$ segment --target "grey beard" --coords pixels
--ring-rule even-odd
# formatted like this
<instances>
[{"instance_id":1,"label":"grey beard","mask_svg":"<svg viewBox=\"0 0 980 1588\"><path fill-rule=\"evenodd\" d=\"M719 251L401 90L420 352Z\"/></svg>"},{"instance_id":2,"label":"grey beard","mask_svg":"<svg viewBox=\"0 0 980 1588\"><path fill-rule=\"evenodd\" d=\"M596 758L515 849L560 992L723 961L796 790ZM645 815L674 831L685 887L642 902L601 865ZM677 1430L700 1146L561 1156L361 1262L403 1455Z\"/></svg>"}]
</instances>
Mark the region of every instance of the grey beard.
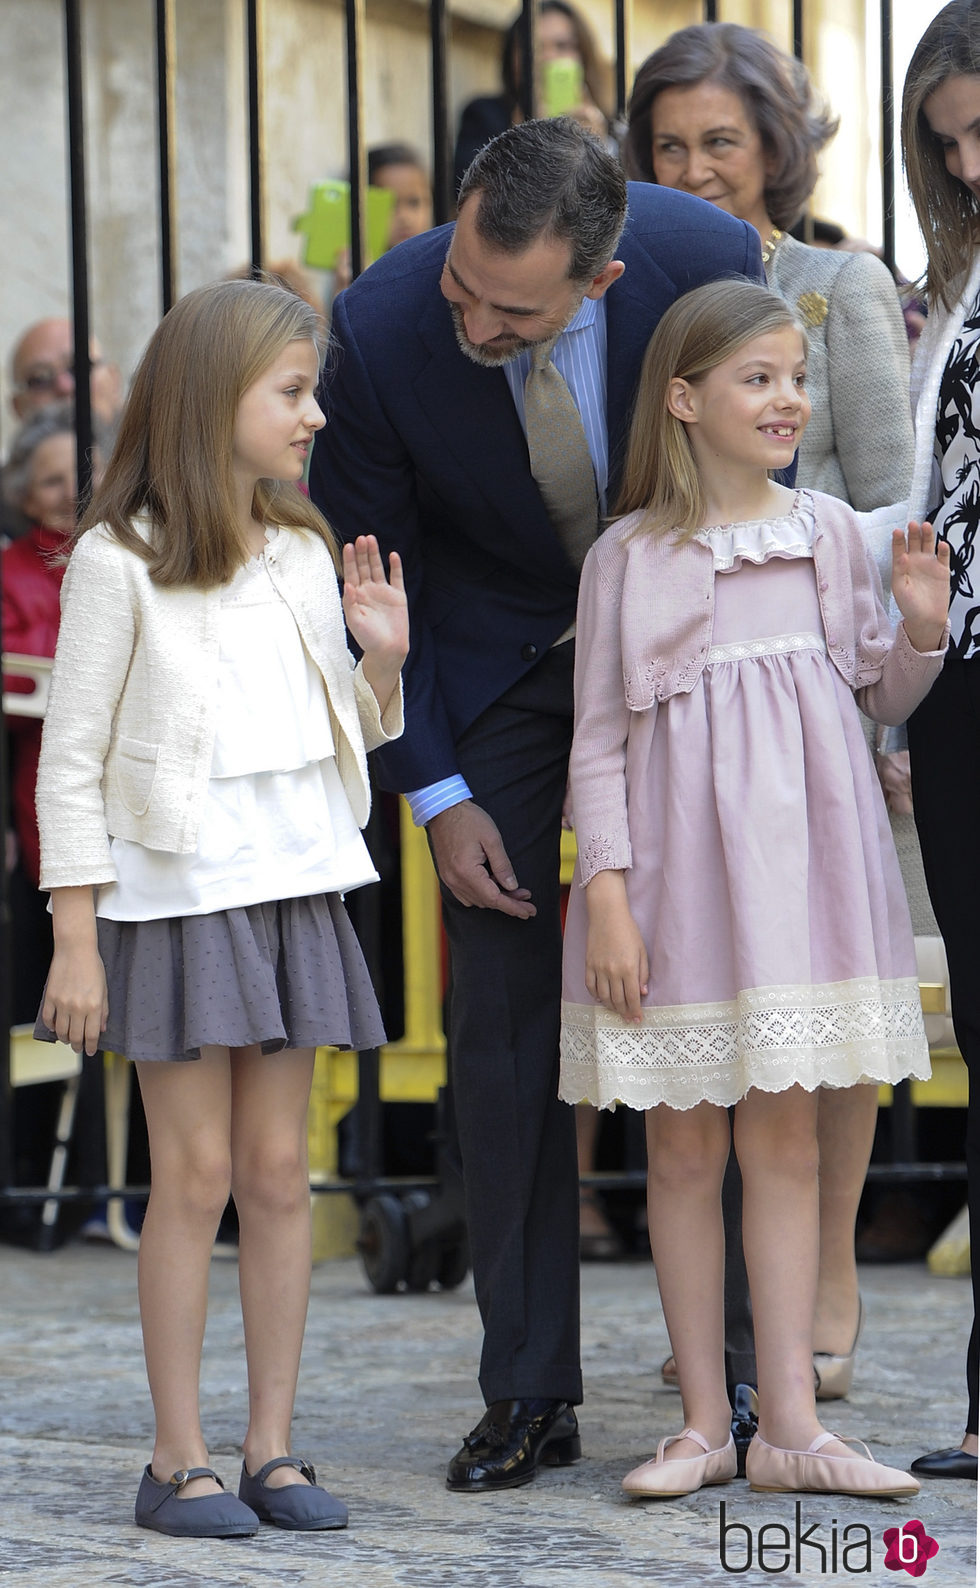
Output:
<instances>
[{"instance_id":1,"label":"grey beard","mask_svg":"<svg viewBox=\"0 0 980 1588\"><path fill-rule=\"evenodd\" d=\"M482 367L491 368L498 368L515 360L525 351L539 344L536 341L519 338L508 344L506 351L496 351L484 345L473 344L466 335L463 312L459 305L450 303L450 307L457 341L461 351L473 362Z\"/></svg>"}]
</instances>

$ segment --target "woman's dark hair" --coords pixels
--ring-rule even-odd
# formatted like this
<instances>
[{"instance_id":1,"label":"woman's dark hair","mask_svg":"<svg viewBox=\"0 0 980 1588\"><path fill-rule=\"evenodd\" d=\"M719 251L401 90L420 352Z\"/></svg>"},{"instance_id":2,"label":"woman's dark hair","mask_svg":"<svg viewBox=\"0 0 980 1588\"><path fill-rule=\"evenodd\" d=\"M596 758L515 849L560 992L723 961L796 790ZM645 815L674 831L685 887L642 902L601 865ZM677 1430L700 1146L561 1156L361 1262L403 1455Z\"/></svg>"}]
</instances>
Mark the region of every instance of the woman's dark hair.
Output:
<instances>
[{"instance_id":1,"label":"woman's dark hair","mask_svg":"<svg viewBox=\"0 0 980 1588\"><path fill-rule=\"evenodd\" d=\"M763 196L767 214L775 225L788 230L802 212L818 178L817 153L835 135L838 124L818 98L805 67L758 30L732 23L703 23L678 30L644 62L637 73L630 100L624 157L628 175L639 180L655 182L651 130L653 102L662 91L672 88L689 89L709 80L739 95L761 138L768 168Z\"/></svg>"},{"instance_id":2,"label":"woman's dark hair","mask_svg":"<svg viewBox=\"0 0 980 1588\"><path fill-rule=\"evenodd\" d=\"M962 181L947 170L943 147L926 120L924 106L929 97L951 76L980 76L980 7L975 0L952 0L930 23L911 57L904 87L901 122L902 151L907 181L927 251L925 286L927 298L950 306L952 286L967 272L980 236L980 200Z\"/></svg>"},{"instance_id":3,"label":"woman's dark hair","mask_svg":"<svg viewBox=\"0 0 980 1588\"><path fill-rule=\"evenodd\" d=\"M552 13L558 13L567 19L574 29L577 50L582 64L584 81L594 102L609 121L610 106L607 77L595 40L588 22L565 0L542 0L537 9L537 17ZM522 99L522 18L520 14L509 27L504 37L502 49L501 71L508 112L512 112Z\"/></svg>"}]
</instances>

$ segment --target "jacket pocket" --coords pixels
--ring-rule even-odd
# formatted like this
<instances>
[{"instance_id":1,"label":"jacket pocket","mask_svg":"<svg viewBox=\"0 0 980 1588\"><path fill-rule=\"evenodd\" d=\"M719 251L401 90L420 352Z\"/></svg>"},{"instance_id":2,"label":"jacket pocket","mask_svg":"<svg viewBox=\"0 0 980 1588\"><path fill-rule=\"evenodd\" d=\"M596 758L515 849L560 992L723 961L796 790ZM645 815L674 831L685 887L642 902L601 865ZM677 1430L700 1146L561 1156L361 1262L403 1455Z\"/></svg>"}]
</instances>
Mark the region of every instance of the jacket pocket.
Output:
<instances>
[{"instance_id":1,"label":"jacket pocket","mask_svg":"<svg viewBox=\"0 0 980 1588\"><path fill-rule=\"evenodd\" d=\"M135 815L144 815L149 805L157 770L158 746L139 740L119 737L116 748L116 780L120 797L125 807Z\"/></svg>"}]
</instances>

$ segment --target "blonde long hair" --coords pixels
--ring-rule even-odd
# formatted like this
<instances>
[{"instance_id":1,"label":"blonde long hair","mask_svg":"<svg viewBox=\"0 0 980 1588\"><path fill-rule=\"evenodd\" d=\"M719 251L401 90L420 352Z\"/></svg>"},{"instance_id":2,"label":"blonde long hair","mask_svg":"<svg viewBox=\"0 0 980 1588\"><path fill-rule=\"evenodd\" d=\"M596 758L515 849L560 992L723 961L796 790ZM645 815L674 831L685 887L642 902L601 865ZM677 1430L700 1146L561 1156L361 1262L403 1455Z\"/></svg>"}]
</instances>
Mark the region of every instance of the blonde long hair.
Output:
<instances>
[{"instance_id":1,"label":"blonde long hair","mask_svg":"<svg viewBox=\"0 0 980 1588\"><path fill-rule=\"evenodd\" d=\"M980 201L966 185L947 170L942 146L928 124L924 109L925 101L952 76L980 76L980 9L975 0L953 0L936 15L918 43L909 64L902 98L901 137L906 177L927 252L925 283L927 299L951 307L953 286L968 271L980 237Z\"/></svg>"},{"instance_id":2,"label":"blonde long hair","mask_svg":"<svg viewBox=\"0 0 980 1588\"><path fill-rule=\"evenodd\" d=\"M806 333L790 306L779 296L745 277L707 283L679 297L664 314L651 337L643 361L634 405L616 517L642 510L644 515L637 532L668 533L677 529L685 540L702 524L705 506L701 481L685 424L668 411L667 400L670 382L678 377L694 384L752 339L789 326L800 331L806 349Z\"/></svg>"},{"instance_id":3,"label":"blonde long hair","mask_svg":"<svg viewBox=\"0 0 980 1588\"><path fill-rule=\"evenodd\" d=\"M109 526L118 541L148 561L151 578L159 585L213 588L230 579L248 554L237 523L232 467L234 427L240 398L293 340L312 340L319 349L317 313L294 293L262 280L217 281L186 294L166 315L153 334L138 366L109 465L78 530L80 535L101 522ZM321 514L294 484L262 479L255 487L252 511L256 519L309 531L324 540L337 567L340 563L335 536ZM132 524L138 514L149 518L149 542Z\"/></svg>"}]
</instances>

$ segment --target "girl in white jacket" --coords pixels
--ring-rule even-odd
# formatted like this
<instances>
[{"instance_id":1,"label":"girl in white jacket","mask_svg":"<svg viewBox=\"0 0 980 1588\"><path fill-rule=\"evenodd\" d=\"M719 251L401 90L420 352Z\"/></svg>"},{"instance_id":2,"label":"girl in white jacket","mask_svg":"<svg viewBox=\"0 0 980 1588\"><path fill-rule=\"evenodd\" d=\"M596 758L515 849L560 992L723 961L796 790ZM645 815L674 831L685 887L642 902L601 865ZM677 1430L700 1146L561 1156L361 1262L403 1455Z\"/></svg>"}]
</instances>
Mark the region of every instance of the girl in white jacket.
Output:
<instances>
[{"instance_id":1,"label":"girl in white jacket","mask_svg":"<svg viewBox=\"0 0 980 1588\"><path fill-rule=\"evenodd\" d=\"M140 1311L157 1438L135 1502L138 1524L176 1536L235 1536L255 1532L262 1520L291 1530L345 1526L347 1509L316 1483L312 1466L290 1455L289 1435L309 1290L311 1245L305 1122L316 1046L369 1047L384 1039L377 1003L340 896L375 877L360 831L369 810L365 750L402 732L400 673L409 637L400 562L392 555L389 584L373 536L343 547L343 612L332 531L295 485L323 416L314 397L319 365L315 313L297 296L263 282L219 282L185 296L157 327L137 372L113 457L80 532L63 585L63 615L41 753L37 797L42 854L41 885L51 891L55 947L37 1032L91 1053L103 1045L135 1062L148 1126L152 1183L139 1252ZM227 1493L210 1465L197 1403L211 1245L229 1193L235 1196L250 1405L238 1499ZM356 668L345 643L344 617L363 654Z\"/></svg>"}]
</instances>

